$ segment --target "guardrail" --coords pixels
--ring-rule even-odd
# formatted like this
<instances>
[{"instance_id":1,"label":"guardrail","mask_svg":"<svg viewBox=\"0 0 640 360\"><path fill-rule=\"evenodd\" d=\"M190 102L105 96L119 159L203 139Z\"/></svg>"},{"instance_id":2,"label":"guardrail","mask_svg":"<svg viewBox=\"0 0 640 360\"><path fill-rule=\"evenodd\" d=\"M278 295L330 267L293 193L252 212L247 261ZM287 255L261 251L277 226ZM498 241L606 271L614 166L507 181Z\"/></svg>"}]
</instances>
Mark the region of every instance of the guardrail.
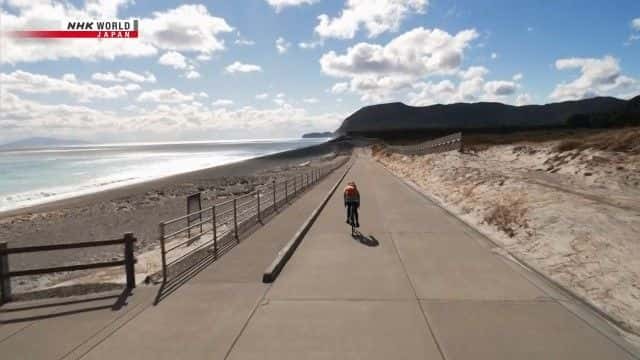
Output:
<instances>
[{"instance_id":1,"label":"guardrail","mask_svg":"<svg viewBox=\"0 0 640 360\"><path fill-rule=\"evenodd\" d=\"M441 152L460 150L462 149L462 133L458 132L447 136L413 145L406 145L402 146L398 145L386 145L386 148L393 152L395 152L407 155L422 155Z\"/></svg>"},{"instance_id":2,"label":"guardrail","mask_svg":"<svg viewBox=\"0 0 640 360\"><path fill-rule=\"evenodd\" d=\"M212 250L216 258L220 248L228 246L233 241L238 242L240 234L254 224L262 222L263 218L275 212L289 203L292 199L347 162L348 158L336 164L313 170L292 177L286 180L265 185L252 192L170 220L164 221L159 224L159 236L162 267L162 279L166 284L168 276L168 269L198 251L207 248Z\"/></svg>"},{"instance_id":3,"label":"guardrail","mask_svg":"<svg viewBox=\"0 0 640 360\"><path fill-rule=\"evenodd\" d=\"M14 277L76 271L101 268L124 266L126 275L126 286L130 289L135 288L135 272L134 265L136 262L134 255L134 244L137 240L132 233L125 233L123 238L111 240L38 246L22 247L8 247L6 242L0 243L0 289L2 292L0 299L0 304L11 301L11 278ZM54 251L105 246L120 245L124 244L124 258L120 260L104 262L34 269L10 271L9 260L9 254L17 254L50 251Z\"/></svg>"}]
</instances>

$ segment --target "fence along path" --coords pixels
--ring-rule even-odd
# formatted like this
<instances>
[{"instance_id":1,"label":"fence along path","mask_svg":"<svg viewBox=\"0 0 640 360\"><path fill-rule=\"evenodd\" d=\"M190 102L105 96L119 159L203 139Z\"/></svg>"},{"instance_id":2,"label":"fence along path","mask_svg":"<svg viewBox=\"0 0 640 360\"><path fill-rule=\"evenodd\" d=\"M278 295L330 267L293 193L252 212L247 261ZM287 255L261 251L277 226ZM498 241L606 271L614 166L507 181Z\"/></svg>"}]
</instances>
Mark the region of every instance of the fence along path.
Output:
<instances>
[{"instance_id":1,"label":"fence along path","mask_svg":"<svg viewBox=\"0 0 640 360\"><path fill-rule=\"evenodd\" d=\"M111 267L119 267L123 266L126 274L126 285L129 290L135 288L135 272L134 268L136 261L134 254L134 244L137 240L132 233L126 233L122 238L113 240L92 241L73 243L20 247L7 247L7 242L0 242L0 305L12 301L11 278L16 277L78 271ZM10 266L9 255L39 252L45 252L96 247L112 246L113 245L124 245L124 254L123 259L100 262L91 262L89 263L22 270L17 270L11 271Z\"/></svg>"},{"instance_id":2,"label":"fence along path","mask_svg":"<svg viewBox=\"0 0 640 360\"><path fill-rule=\"evenodd\" d=\"M423 155L433 153L444 152L448 151L461 150L462 146L462 133L458 132L447 136L432 140L413 145L385 145L390 151L408 155Z\"/></svg>"},{"instance_id":3,"label":"fence along path","mask_svg":"<svg viewBox=\"0 0 640 360\"><path fill-rule=\"evenodd\" d=\"M237 243L241 234L249 228L288 204L289 201L347 162L349 158L345 157L337 163L296 175L283 181L262 186L255 191L176 218L164 221L159 224L159 237L162 261L162 278L165 283L170 276L170 268L199 251L209 249L217 257L221 251Z\"/></svg>"}]
</instances>

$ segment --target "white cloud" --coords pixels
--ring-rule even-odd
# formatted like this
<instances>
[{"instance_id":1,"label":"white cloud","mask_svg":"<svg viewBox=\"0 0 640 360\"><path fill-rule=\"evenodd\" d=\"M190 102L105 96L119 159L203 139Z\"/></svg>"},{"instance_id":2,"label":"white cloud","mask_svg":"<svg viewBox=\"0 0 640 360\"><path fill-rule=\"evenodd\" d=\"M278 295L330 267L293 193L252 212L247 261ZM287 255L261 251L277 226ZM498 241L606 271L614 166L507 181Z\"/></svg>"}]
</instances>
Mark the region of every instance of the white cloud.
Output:
<instances>
[{"instance_id":1,"label":"white cloud","mask_svg":"<svg viewBox=\"0 0 640 360\"><path fill-rule=\"evenodd\" d=\"M128 91L134 91L138 89L127 86L118 85L106 87L88 82L79 82L74 74L66 74L59 78L50 77L46 75L30 73L21 70L17 70L11 73L0 73L0 83L4 89L17 92L35 94L66 93L74 97L77 101L84 102L88 102L94 99L113 99L122 97L126 95Z\"/></svg>"},{"instance_id":2,"label":"white cloud","mask_svg":"<svg viewBox=\"0 0 640 360\"><path fill-rule=\"evenodd\" d=\"M305 4L313 4L319 1L317 0L266 0L269 5L276 9L276 12L279 12L283 9L287 7L298 6Z\"/></svg>"},{"instance_id":3,"label":"white cloud","mask_svg":"<svg viewBox=\"0 0 640 360\"><path fill-rule=\"evenodd\" d=\"M184 74L187 79L196 79L201 77L200 73L194 70L191 70Z\"/></svg>"},{"instance_id":4,"label":"white cloud","mask_svg":"<svg viewBox=\"0 0 640 360\"><path fill-rule=\"evenodd\" d=\"M640 18L635 18L630 23L631 27L634 31L631 35L630 33L628 40L623 44L627 46L628 46L632 44L634 42L640 40Z\"/></svg>"},{"instance_id":5,"label":"white cloud","mask_svg":"<svg viewBox=\"0 0 640 360\"><path fill-rule=\"evenodd\" d=\"M484 88L486 93L493 96L498 97L512 95L515 93L518 88L518 84L514 82L510 81L490 81L485 84Z\"/></svg>"},{"instance_id":6,"label":"white cloud","mask_svg":"<svg viewBox=\"0 0 640 360\"><path fill-rule=\"evenodd\" d=\"M478 35L475 30L465 30L453 35L438 29L430 30L419 27L405 33L392 40L385 46L367 43L359 43L348 49L345 54L339 55L332 51L323 55L320 60L321 68L324 73L334 77L350 79L350 85L351 91L360 93L365 101L383 99L392 91L410 86L414 81L426 77L437 75L451 75L457 72L463 60L464 51Z\"/></svg>"},{"instance_id":7,"label":"white cloud","mask_svg":"<svg viewBox=\"0 0 640 360\"><path fill-rule=\"evenodd\" d=\"M139 83L145 82L154 83L156 82L156 78L155 75L149 72L145 72L145 74L144 75L136 73L131 71L126 70L122 70L118 72L118 76L119 78Z\"/></svg>"},{"instance_id":8,"label":"white cloud","mask_svg":"<svg viewBox=\"0 0 640 360\"><path fill-rule=\"evenodd\" d=\"M472 66L465 70L458 71L459 82L456 84L453 80L449 79L442 80L438 82L420 82L413 85L413 90L409 94L409 103L413 105L420 106L430 105L439 103L444 104L459 102L494 101L509 102L515 90L521 86L515 82L496 80L487 82L484 77L489 73L488 69L481 66Z\"/></svg>"},{"instance_id":9,"label":"white cloud","mask_svg":"<svg viewBox=\"0 0 640 360\"><path fill-rule=\"evenodd\" d=\"M186 57L180 53L175 51L169 51L164 54L158 59L158 63L162 65L173 67L175 69L186 69L188 65Z\"/></svg>"},{"instance_id":10,"label":"white cloud","mask_svg":"<svg viewBox=\"0 0 640 360\"><path fill-rule=\"evenodd\" d=\"M496 59L498 58L498 54L494 52L492 53L491 54L491 59L495 60Z\"/></svg>"},{"instance_id":11,"label":"white cloud","mask_svg":"<svg viewBox=\"0 0 640 360\"><path fill-rule=\"evenodd\" d=\"M287 42L284 38L280 37L275 41L276 48L279 54L283 54L286 53L291 45L291 43Z\"/></svg>"},{"instance_id":12,"label":"white cloud","mask_svg":"<svg viewBox=\"0 0 640 360\"><path fill-rule=\"evenodd\" d=\"M345 82L340 82L335 84L334 84L332 88L330 89L331 93L336 94L341 94L346 92L349 88L349 83Z\"/></svg>"},{"instance_id":13,"label":"white cloud","mask_svg":"<svg viewBox=\"0 0 640 360\"><path fill-rule=\"evenodd\" d=\"M349 77L359 75L399 75L424 76L449 73L459 67L462 61L464 50L477 35L476 30L464 30L453 36L446 32L438 29L433 30L425 29L420 27L407 32L397 37L384 46L366 43L359 43L349 49L345 55L339 55L332 51L323 55L320 61L323 72L329 75L339 77Z\"/></svg>"},{"instance_id":14,"label":"white cloud","mask_svg":"<svg viewBox=\"0 0 640 360\"><path fill-rule=\"evenodd\" d=\"M233 105L235 103L231 100L227 99L219 99L212 102L212 106L217 108L218 107L228 107Z\"/></svg>"},{"instance_id":15,"label":"white cloud","mask_svg":"<svg viewBox=\"0 0 640 360\"><path fill-rule=\"evenodd\" d=\"M76 78L75 74L69 73L65 74L62 77L63 80L69 82L76 82L77 80L77 76Z\"/></svg>"},{"instance_id":16,"label":"white cloud","mask_svg":"<svg viewBox=\"0 0 640 360\"><path fill-rule=\"evenodd\" d=\"M577 100L596 96L611 95L620 95L631 90L636 88L638 84L636 80L622 74L619 61L611 56L606 56L601 59L595 58L570 58L560 59L556 61L555 65L558 70L565 70L580 69L580 76L576 79L570 82L559 83L550 95L551 99L556 101Z\"/></svg>"},{"instance_id":17,"label":"white cloud","mask_svg":"<svg viewBox=\"0 0 640 360\"><path fill-rule=\"evenodd\" d=\"M184 77L188 79L196 79L201 77L200 73L195 70L197 62L190 60L180 53L175 51L169 51L162 55L158 60L159 64L171 67L177 70L184 70Z\"/></svg>"},{"instance_id":18,"label":"white cloud","mask_svg":"<svg viewBox=\"0 0 640 360\"><path fill-rule=\"evenodd\" d=\"M3 139L10 140L33 136L46 136L69 137L100 141L151 141L197 139L206 139L213 131L219 139L256 138L277 138L298 136L302 133L335 129L347 114L337 113L309 114L305 109L291 106L284 106L266 109L255 109L248 107L234 110L209 106L190 100L165 104L159 104L153 108L147 108L150 104L142 106L128 106L121 112L99 111L85 106L49 105L23 99L3 88L0 92L0 102L3 106L0 116L0 129Z\"/></svg>"},{"instance_id":19,"label":"white cloud","mask_svg":"<svg viewBox=\"0 0 640 360\"><path fill-rule=\"evenodd\" d=\"M229 65L225 68L226 72L230 73L234 73L241 72L239 73L261 72L262 70L261 66L250 64L245 64L238 61L237 61L232 64Z\"/></svg>"},{"instance_id":20,"label":"white cloud","mask_svg":"<svg viewBox=\"0 0 640 360\"><path fill-rule=\"evenodd\" d=\"M323 38L329 38L352 39L361 26L367 29L369 37L375 37L387 31L397 31L403 21L409 13L414 12L420 13L424 12L428 4L428 0L348 0L340 16L335 18L331 18L327 15L323 14L318 17L319 22L314 31Z\"/></svg>"},{"instance_id":21,"label":"white cloud","mask_svg":"<svg viewBox=\"0 0 640 360\"><path fill-rule=\"evenodd\" d=\"M275 98L277 99L273 99L273 102L278 105L281 106L283 106L288 105L286 101L285 100L280 98Z\"/></svg>"},{"instance_id":22,"label":"white cloud","mask_svg":"<svg viewBox=\"0 0 640 360\"><path fill-rule=\"evenodd\" d=\"M100 59L112 60L118 57L142 57L154 55L160 50L191 51L208 54L224 49L224 41L218 38L221 34L232 30L225 20L211 15L204 5L184 5L162 12L154 12L151 17L140 19L140 39L117 41L93 41L89 47L86 39L66 39L62 41L55 39L28 41L7 37L3 38L3 55L0 60L3 63L31 62L72 58L92 61ZM26 29L64 29L66 19L117 18L119 8L130 1L88 1L83 9L76 7L70 1L25 1L19 6L15 6L16 12L10 13L0 8L1 30Z\"/></svg>"},{"instance_id":23,"label":"white cloud","mask_svg":"<svg viewBox=\"0 0 640 360\"><path fill-rule=\"evenodd\" d=\"M137 98L137 102L145 102L168 103L179 103L186 102L194 100L194 94L187 95L174 88L169 89L158 89L144 92L140 94Z\"/></svg>"},{"instance_id":24,"label":"white cloud","mask_svg":"<svg viewBox=\"0 0 640 360\"><path fill-rule=\"evenodd\" d=\"M239 31L238 31L236 35L236 39L234 43L237 45L242 46L251 46L255 45L255 42L251 40L244 38Z\"/></svg>"},{"instance_id":25,"label":"white cloud","mask_svg":"<svg viewBox=\"0 0 640 360\"><path fill-rule=\"evenodd\" d=\"M130 83L126 85L125 86L125 90L129 92L137 91L142 89L142 88L139 84L135 83Z\"/></svg>"},{"instance_id":26,"label":"white cloud","mask_svg":"<svg viewBox=\"0 0 640 360\"><path fill-rule=\"evenodd\" d=\"M125 79L120 79L118 76L113 73L109 72L105 73L98 73L100 72L92 74L92 79L97 81L110 82L123 82L124 80Z\"/></svg>"},{"instance_id":27,"label":"white cloud","mask_svg":"<svg viewBox=\"0 0 640 360\"><path fill-rule=\"evenodd\" d=\"M487 75L489 71L485 67L479 66L472 66L468 68L469 69L459 71L458 74L461 78L466 80L470 80L478 78L482 78Z\"/></svg>"},{"instance_id":28,"label":"white cloud","mask_svg":"<svg viewBox=\"0 0 640 360\"><path fill-rule=\"evenodd\" d=\"M269 94L267 93L260 93L262 94L258 94L254 97L259 100L264 100L268 98L269 96Z\"/></svg>"},{"instance_id":29,"label":"white cloud","mask_svg":"<svg viewBox=\"0 0 640 360\"><path fill-rule=\"evenodd\" d=\"M307 103L312 104L318 103L319 100L317 98L313 98L314 97L310 98L307 98L303 99L303 102Z\"/></svg>"},{"instance_id":30,"label":"white cloud","mask_svg":"<svg viewBox=\"0 0 640 360\"><path fill-rule=\"evenodd\" d=\"M323 41L321 40L317 40L319 41L303 42L298 43L299 48L304 49L314 49L317 47L323 46Z\"/></svg>"},{"instance_id":31,"label":"white cloud","mask_svg":"<svg viewBox=\"0 0 640 360\"><path fill-rule=\"evenodd\" d=\"M532 103L532 99L530 95L527 93L522 93L524 94L519 94L516 99L516 104L517 106L521 106L528 105Z\"/></svg>"},{"instance_id":32,"label":"white cloud","mask_svg":"<svg viewBox=\"0 0 640 360\"><path fill-rule=\"evenodd\" d=\"M515 81L521 81L523 79L523 75L522 73L518 73L516 74L511 78Z\"/></svg>"},{"instance_id":33,"label":"white cloud","mask_svg":"<svg viewBox=\"0 0 640 360\"><path fill-rule=\"evenodd\" d=\"M131 71L125 70L121 70L117 73L108 72L106 73L100 73L100 72L92 74L92 79L97 81L110 82L121 82L130 81L138 83L155 83L157 80L154 74L147 72L143 74L137 73Z\"/></svg>"},{"instance_id":34,"label":"white cloud","mask_svg":"<svg viewBox=\"0 0 640 360\"><path fill-rule=\"evenodd\" d=\"M149 34L147 40L160 49L180 51L194 51L209 54L224 49L224 40L218 38L217 35L226 32L230 32L234 29L222 18L212 16L204 5L183 5L165 12L154 12L152 19L142 19L140 23L141 32Z\"/></svg>"}]
</instances>

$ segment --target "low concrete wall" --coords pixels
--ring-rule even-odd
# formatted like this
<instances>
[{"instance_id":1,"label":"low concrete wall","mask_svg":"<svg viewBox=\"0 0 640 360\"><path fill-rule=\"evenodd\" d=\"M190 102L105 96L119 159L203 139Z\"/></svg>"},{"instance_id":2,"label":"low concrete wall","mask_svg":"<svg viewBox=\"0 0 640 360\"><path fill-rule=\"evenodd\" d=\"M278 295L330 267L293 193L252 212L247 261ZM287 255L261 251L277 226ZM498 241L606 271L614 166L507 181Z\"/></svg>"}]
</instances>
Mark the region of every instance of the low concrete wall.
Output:
<instances>
[{"instance_id":1,"label":"low concrete wall","mask_svg":"<svg viewBox=\"0 0 640 360\"><path fill-rule=\"evenodd\" d=\"M263 276L263 283L272 283L277 277L297 248L300 243L319 215L349 171L352 165L353 164L348 164L345 171L321 203L314 211L288 243L280 250L271 265L265 269Z\"/></svg>"}]
</instances>

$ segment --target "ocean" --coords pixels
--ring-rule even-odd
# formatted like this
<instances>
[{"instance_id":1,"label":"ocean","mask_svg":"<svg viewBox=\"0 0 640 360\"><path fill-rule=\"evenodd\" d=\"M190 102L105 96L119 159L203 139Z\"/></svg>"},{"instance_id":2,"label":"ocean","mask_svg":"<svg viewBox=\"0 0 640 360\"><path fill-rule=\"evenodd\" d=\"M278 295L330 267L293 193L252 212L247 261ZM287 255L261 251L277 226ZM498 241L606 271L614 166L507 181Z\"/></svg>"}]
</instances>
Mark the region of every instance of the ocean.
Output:
<instances>
[{"instance_id":1,"label":"ocean","mask_svg":"<svg viewBox=\"0 0 640 360\"><path fill-rule=\"evenodd\" d=\"M0 211L11 210L141 182L219 165L230 163L321 143L328 139L278 139L276 140L236 140L158 143L98 144L22 149L0 149Z\"/></svg>"}]
</instances>

